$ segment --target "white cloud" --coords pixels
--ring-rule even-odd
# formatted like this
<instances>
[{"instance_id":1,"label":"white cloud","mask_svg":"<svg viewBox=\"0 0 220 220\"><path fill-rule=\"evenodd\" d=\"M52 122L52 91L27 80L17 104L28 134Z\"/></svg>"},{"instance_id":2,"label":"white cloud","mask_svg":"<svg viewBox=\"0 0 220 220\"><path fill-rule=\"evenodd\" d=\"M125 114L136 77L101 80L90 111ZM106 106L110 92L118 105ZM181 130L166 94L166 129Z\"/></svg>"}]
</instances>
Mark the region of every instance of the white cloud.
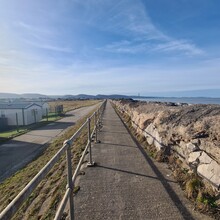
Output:
<instances>
[{"instance_id":1,"label":"white cloud","mask_svg":"<svg viewBox=\"0 0 220 220\"><path fill-rule=\"evenodd\" d=\"M202 50L198 48L193 44L188 42L185 40L172 40L174 41L170 41L163 43L161 43L157 45L153 48L151 49L154 51L164 52L175 51L181 51L188 55L203 55L205 52Z\"/></svg>"},{"instance_id":2,"label":"white cloud","mask_svg":"<svg viewBox=\"0 0 220 220\"><path fill-rule=\"evenodd\" d=\"M164 33L158 28L154 24L141 1L127 1L121 0L116 6L107 11L107 15L111 18L108 19L109 23L103 27L105 30L118 32L119 34L123 34L126 40L122 41L117 41L106 45L98 49L103 49L104 51L108 51L114 53L139 53L149 51L148 48L152 52L168 52L172 51L173 52L182 53L186 55L201 55L205 52L189 41L182 39L176 39ZM113 17L109 16L109 12L114 15Z\"/></svg>"},{"instance_id":3,"label":"white cloud","mask_svg":"<svg viewBox=\"0 0 220 220\"><path fill-rule=\"evenodd\" d=\"M70 48L64 47L60 47L55 45L54 47L54 45L46 44L43 43L43 44L33 42L29 41L24 41L27 43L30 45L31 45L38 48L49 50L60 52L73 53L73 50Z\"/></svg>"},{"instance_id":4,"label":"white cloud","mask_svg":"<svg viewBox=\"0 0 220 220\"><path fill-rule=\"evenodd\" d=\"M97 66L90 69L89 64L82 66L82 63L78 66L71 66L64 68L57 68L52 65L39 64L36 66L27 68L23 67L16 67L6 68L0 67L1 77L0 84L1 92L16 92L20 93L29 92L35 92L49 94L65 94L69 93L73 94L82 93L88 93L92 94L103 93L125 93L136 94L139 92L144 93L155 91L167 91L167 87L171 91L179 90L211 88L217 87L220 83L219 72L219 63L207 65L207 63L204 64L186 67L182 65L177 67L173 66L168 63L165 69L163 65L156 64L146 65L129 65L122 67L115 67L113 66L109 68ZM207 72L209 72L209 76L207 79Z\"/></svg>"},{"instance_id":5,"label":"white cloud","mask_svg":"<svg viewBox=\"0 0 220 220\"><path fill-rule=\"evenodd\" d=\"M49 30L47 26L47 28L42 27L38 27L35 25L28 24L24 22L21 21L13 23L15 24L15 26L22 28L24 30L29 31L27 32L37 33L49 35L54 35L54 31Z\"/></svg>"},{"instance_id":6,"label":"white cloud","mask_svg":"<svg viewBox=\"0 0 220 220\"><path fill-rule=\"evenodd\" d=\"M145 43L141 43L137 44L131 41L121 41L119 42L113 42L112 44L106 45L107 46L100 48L96 48L99 50L103 50L108 52L117 53L127 53L134 54L142 52L145 52L148 48L149 50L149 45L148 45Z\"/></svg>"}]
</instances>

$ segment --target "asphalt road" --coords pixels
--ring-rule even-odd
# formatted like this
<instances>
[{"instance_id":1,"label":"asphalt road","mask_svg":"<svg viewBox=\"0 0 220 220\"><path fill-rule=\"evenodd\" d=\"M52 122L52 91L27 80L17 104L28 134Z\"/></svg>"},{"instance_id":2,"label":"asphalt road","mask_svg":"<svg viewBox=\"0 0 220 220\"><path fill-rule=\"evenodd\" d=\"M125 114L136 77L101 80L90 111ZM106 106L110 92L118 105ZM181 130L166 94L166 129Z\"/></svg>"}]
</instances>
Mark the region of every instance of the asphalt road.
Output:
<instances>
[{"instance_id":1,"label":"asphalt road","mask_svg":"<svg viewBox=\"0 0 220 220\"><path fill-rule=\"evenodd\" d=\"M46 144L50 142L56 137L64 132L68 127L72 126L80 119L86 115L97 107L97 105L85 107L68 112L68 117L66 117L53 123L47 125L38 129L31 131L23 135L17 137L7 142L0 146L0 182L7 178L26 165L40 154L44 149Z\"/></svg>"}]
</instances>

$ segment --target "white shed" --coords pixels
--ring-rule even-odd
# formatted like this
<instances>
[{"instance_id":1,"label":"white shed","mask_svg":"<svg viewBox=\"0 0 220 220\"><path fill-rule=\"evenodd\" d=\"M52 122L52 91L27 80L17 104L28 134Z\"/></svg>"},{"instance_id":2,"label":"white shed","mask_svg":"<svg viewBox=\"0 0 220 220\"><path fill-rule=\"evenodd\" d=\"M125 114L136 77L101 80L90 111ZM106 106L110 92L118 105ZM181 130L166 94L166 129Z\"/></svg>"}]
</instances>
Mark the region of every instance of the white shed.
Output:
<instances>
[{"instance_id":1,"label":"white shed","mask_svg":"<svg viewBox=\"0 0 220 220\"><path fill-rule=\"evenodd\" d=\"M36 103L39 104L42 108L42 114L43 116L47 116L47 115L49 112L50 107L48 103L44 102L39 103L41 102L37 103L39 102Z\"/></svg>"},{"instance_id":2,"label":"white shed","mask_svg":"<svg viewBox=\"0 0 220 220\"><path fill-rule=\"evenodd\" d=\"M2 103L4 104L0 104L0 117L4 117L7 118L8 124L10 126L18 125L20 126L24 125L28 125L39 122L42 118L42 107L39 105L35 103Z\"/></svg>"}]
</instances>

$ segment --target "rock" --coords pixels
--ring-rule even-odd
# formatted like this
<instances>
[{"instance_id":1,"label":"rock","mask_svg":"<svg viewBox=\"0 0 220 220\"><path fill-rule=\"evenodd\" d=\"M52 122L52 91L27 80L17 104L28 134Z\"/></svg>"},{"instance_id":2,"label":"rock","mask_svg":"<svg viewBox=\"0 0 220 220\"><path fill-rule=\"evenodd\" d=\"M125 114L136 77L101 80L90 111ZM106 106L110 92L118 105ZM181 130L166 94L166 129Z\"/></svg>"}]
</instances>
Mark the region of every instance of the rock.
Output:
<instances>
[{"instance_id":1,"label":"rock","mask_svg":"<svg viewBox=\"0 0 220 220\"><path fill-rule=\"evenodd\" d=\"M154 134L155 126L151 123L145 130L145 136L147 139L148 144L151 145L154 143L154 139L153 134Z\"/></svg>"},{"instance_id":2,"label":"rock","mask_svg":"<svg viewBox=\"0 0 220 220\"><path fill-rule=\"evenodd\" d=\"M200 144L200 139L192 139L191 142L192 144L198 147Z\"/></svg>"},{"instance_id":3,"label":"rock","mask_svg":"<svg viewBox=\"0 0 220 220\"><path fill-rule=\"evenodd\" d=\"M178 145L173 145L172 148L177 154L180 158L181 160L184 159L185 161L185 153L182 147L181 146L182 144Z\"/></svg>"},{"instance_id":4,"label":"rock","mask_svg":"<svg viewBox=\"0 0 220 220\"><path fill-rule=\"evenodd\" d=\"M186 105L178 106L171 103L164 104L159 102L155 103L137 102L133 103L130 101L115 101L116 105L128 114L136 125L132 123L133 126L139 134L143 134L150 145L154 145L158 151L167 146L174 150L178 156L184 163L189 164L193 171L198 173L208 179L216 185L220 183L219 171L220 157L220 105Z\"/></svg>"},{"instance_id":5,"label":"rock","mask_svg":"<svg viewBox=\"0 0 220 220\"><path fill-rule=\"evenodd\" d=\"M216 144L210 141L204 139L203 141L201 138L201 145L199 147L200 149L205 151L206 152L210 155L212 155L213 159L214 157L216 161L220 164L220 147L218 146L219 144L219 142L217 143Z\"/></svg>"},{"instance_id":6,"label":"rock","mask_svg":"<svg viewBox=\"0 0 220 220\"><path fill-rule=\"evenodd\" d=\"M207 154L207 153L203 151L200 157L199 156L199 160L200 164L208 164L212 162L214 160L208 155Z\"/></svg>"},{"instance_id":7,"label":"rock","mask_svg":"<svg viewBox=\"0 0 220 220\"><path fill-rule=\"evenodd\" d=\"M145 136L149 145L153 145L152 144L156 147L158 151L162 149L164 147L161 141L161 137L160 137L159 133L153 123L151 123L145 130Z\"/></svg>"},{"instance_id":8,"label":"rock","mask_svg":"<svg viewBox=\"0 0 220 220\"><path fill-rule=\"evenodd\" d=\"M189 142L190 143L186 144L186 148L189 155L192 151L193 152L199 150L199 148L195 145L193 143Z\"/></svg>"},{"instance_id":9,"label":"rock","mask_svg":"<svg viewBox=\"0 0 220 220\"><path fill-rule=\"evenodd\" d=\"M220 166L216 161L212 160L211 163L205 164L200 164L197 169L197 173L203 177L208 180L218 188L220 187Z\"/></svg>"},{"instance_id":10,"label":"rock","mask_svg":"<svg viewBox=\"0 0 220 220\"><path fill-rule=\"evenodd\" d=\"M189 164L196 162L198 160L202 153L202 151L195 151L197 152L193 152L189 154L188 161Z\"/></svg>"}]
</instances>

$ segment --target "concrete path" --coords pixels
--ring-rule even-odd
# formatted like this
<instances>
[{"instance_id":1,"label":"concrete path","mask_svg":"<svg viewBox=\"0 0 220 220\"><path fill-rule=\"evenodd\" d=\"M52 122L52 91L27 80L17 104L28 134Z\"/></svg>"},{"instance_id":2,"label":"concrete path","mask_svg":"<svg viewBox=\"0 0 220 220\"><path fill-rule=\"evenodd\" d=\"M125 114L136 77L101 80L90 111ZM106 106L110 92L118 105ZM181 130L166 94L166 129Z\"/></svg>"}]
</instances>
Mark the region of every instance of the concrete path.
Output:
<instances>
[{"instance_id":1,"label":"concrete path","mask_svg":"<svg viewBox=\"0 0 220 220\"><path fill-rule=\"evenodd\" d=\"M0 145L0 182L2 181L23 167L35 158L41 153L44 148L45 144L49 143L52 140L57 136L62 134L67 128L73 125L80 119L86 115L97 107L97 105L85 107L68 112L68 117L66 117L53 123L51 123L45 126L29 132L23 135L17 137L9 141L4 144Z\"/></svg>"},{"instance_id":2,"label":"concrete path","mask_svg":"<svg viewBox=\"0 0 220 220\"><path fill-rule=\"evenodd\" d=\"M85 175L79 177L77 184L80 185L80 190L74 198L75 206L75 220L116 220L121 219L127 220L131 219L136 220L174 219L172 220L185 219L211 219L195 212L187 199L183 196L183 192L171 177L171 171L164 167L166 165L153 162L133 139L116 113L108 101L104 115L102 131L98 135L102 143L93 145L93 159L98 165L94 167L84 167Z\"/></svg>"}]
</instances>

